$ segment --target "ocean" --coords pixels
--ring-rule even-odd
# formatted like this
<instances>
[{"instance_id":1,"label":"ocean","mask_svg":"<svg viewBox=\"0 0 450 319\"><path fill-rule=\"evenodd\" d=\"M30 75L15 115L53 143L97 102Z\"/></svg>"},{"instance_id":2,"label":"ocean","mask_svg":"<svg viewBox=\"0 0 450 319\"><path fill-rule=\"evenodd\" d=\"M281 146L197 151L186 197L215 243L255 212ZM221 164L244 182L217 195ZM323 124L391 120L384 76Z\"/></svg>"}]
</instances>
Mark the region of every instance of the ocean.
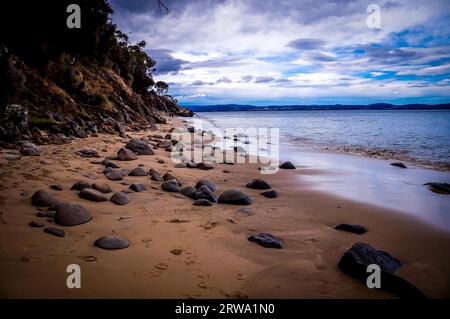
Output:
<instances>
[{"instance_id":1,"label":"ocean","mask_svg":"<svg viewBox=\"0 0 450 319\"><path fill-rule=\"evenodd\" d=\"M259 128L274 127L279 128L280 137L279 152L279 160L290 160L305 172L309 170L322 172L319 174L299 174L298 178L312 189L340 197L373 205L385 207L420 219L438 228L450 232L450 195L432 193L425 184L429 182L441 182L450 183L450 111L390 111L356 110L324 111L265 111L225 112L199 112L196 117L203 120L203 128L207 130L215 127L223 130L233 128ZM395 160L403 160L409 168L404 169L388 165Z\"/></svg>"},{"instance_id":2,"label":"ocean","mask_svg":"<svg viewBox=\"0 0 450 319\"><path fill-rule=\"evenodd\" d=\"M450 170L450 111L392 110L330 110L306 111L254 111L232 112L205 112L197 113L200 117L206 119L219 128L230 128L237 127L248 128L275 127L280 129L280 143L307 148L330 150L340 152L353 153L376 157L405 161L422 166Z\"/></svg>"}]
</instances>

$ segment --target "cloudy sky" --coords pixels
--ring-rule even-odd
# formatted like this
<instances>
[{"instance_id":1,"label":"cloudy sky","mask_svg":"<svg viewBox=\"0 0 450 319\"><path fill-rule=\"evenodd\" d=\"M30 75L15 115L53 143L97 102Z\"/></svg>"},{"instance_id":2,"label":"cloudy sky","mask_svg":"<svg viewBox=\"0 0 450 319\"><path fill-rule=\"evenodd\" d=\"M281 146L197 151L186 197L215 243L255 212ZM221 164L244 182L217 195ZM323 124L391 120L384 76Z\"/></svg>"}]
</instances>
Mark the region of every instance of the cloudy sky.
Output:
<instances>
[{"instance_id":1,"label":"cloudy sky","mask_svg":"<svg viewBox=\"0 0 450 319\"><path fill-rule=\"evenodd\" d=\"M113 20L121 30L129 34L131 41L146 40L149 54L157 61L155 78L170 83L170 93L185 105L226 104L232 103L261 105L276 104L354 104L385 102L398 103L450 103L450 0L392 0L388 1L338 0L329 1L305 0L164 0L164 4L172 10L170 15L165 14L164 9L158 10L157 0L110 0L114 11ZM379 28L375 14L370 4L375 4L380 10Z\"/></svg>"}]
</instances>

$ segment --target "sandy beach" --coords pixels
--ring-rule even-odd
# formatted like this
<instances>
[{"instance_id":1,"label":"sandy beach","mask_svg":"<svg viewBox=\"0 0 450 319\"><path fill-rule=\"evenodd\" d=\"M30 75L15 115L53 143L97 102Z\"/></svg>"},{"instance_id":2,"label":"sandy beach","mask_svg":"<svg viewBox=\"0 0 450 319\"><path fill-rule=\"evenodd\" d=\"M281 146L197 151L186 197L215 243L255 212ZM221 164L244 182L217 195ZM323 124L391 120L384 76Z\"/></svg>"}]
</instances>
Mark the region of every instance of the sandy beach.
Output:
<instances>
[{"instance_id":1,"label":"sandy beach","mask_svg":"<svg viewBox=\"0 0 450 319\"><path fill-rule=\"evenodd\" d=\"M80 157L74 153L81 149L96 149L103 158L114 155L129 139L112 135L100 134L96 137L73 140L71 144L42 146L41 156L23 156L15 160L4 160L5 154L18 154L17 150L1 149L0 165L0 297L5 298L396 298L392 294L376 289L371 289L341 272L337 266L340 257L354 243L363 242L390 253L404 264L396 274L408 280L430 298L450 298L450 234L410 216L385 208L345 199L312 189L306 180L298 177L325 173L301 167L294 170L280 170L274 175L260 175L257 164L215 164L212 170L176 168L165 149L154 149L156 155L139 155L137 160L116 162L122 168L131 170L142 164L144 169L154 168L162 174L169 172L186 185L193 185L202 178L209 178L220 186L218 193L230 188L241 189L254 200L250 206L215 204L210 207L193 206L191 199L179 193L164 192L159 181L151 181L149 176L123 177L127 183L139 182L147 185L147 190L130 194L131 202L121 207L111 202L92 202L78 197L77 192L69 189L76 181L107 182L115 192L128 188L119 181L109 181L103 174L103 166L91 163L93 159ZM45 189L58 200L81 203L94 217L90 222L78 226L62 227L45 218L36 217L37 208L31 205L31 196L37 189ZM248 236L258 232L268 232L281 238L286 246L282 249L267 249L247 240ZM129 248L113 251L104 250L93 246L94 241L104 235L118 235L130 241ZM262 197L259 190L245 188L246 184L254 178L264 178L280 195L273 199ZM66 285L66 266L77 263L81 268L81 289L68 289ZM179 119L171 119L167 125L159 125L160 132L127 132L133 138L158 134L166 135L172 127L187 126ZM65 238L55 237L27 224L34 220L66 230ZM359 223L368 229L367 233L359 235L333 229L340 223ZM62 192L48 187L57 183L63 186ZM251 214L239 212L242 207L250 208Z\"/></svg>"}]
</instances>

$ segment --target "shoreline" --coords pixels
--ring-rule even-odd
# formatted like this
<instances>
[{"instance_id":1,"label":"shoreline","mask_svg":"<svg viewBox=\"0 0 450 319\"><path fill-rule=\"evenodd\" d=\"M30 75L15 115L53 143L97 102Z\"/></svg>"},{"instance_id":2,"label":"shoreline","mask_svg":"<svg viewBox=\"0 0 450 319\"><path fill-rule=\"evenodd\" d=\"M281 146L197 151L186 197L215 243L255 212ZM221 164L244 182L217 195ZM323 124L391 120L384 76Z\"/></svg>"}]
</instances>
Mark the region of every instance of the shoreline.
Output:
<instances>
[{"instance_id":1,"label":"shoreline","mask_svg":"<svg viewBox=\"0 0 450 319\"><path fill-rule=\"evenodd\" d=\"M354 146L334 145L330 144L324 145L315 142L311 139L298 136L289 136L284 136L285 140L281 141L279 145L284 144L302 149L318 151L326 153L332 153L352 155L389 161L394 162L402 162L409 166L416 166L421 168L434 170L442 172L450 173L450 163L434 162L427 160L413 157L405 155L404 152L387 149L373 148L365 148L362 146L352 145ZM197 117L208 122L212 125L220 129L215 122L215 120L204 116L200 113L215 113L213 112L198 112L201 114L195 113L193 118ZM235 111L238 112L253 112L251 111ZM218 113L226 113L229 111L222 111ZM266 111L270 113L275 111Z\"/></svg>"},{"instance_id":2,"label":"shoreline","mask_svg":"<svg viewBox=\"0 0 450 319\"><path fill-rule=\"evenodd\" d=\"M165 149L155 149L155 156L139 156L136 161L118 162L122 168L132 169L139 164L164 172L169 171L187 185L192 185L201 178L210 178L220 186L219 193L228 188L237 188L246 192L254 201L250 206L216 204L212 207L195 207L190 199L179 194L161 191L159 182L152 181L147 177L125 177L127 182L142 182L148 187L148 191L130 194L132 202L122 207L109 202L95 203L80 198L69 187L78 180L90 180L82 175L93 173L97 178L93 182L108 182L115 192L128 187L117 182L108 181L101 172L102 167L91 163L91 159L73 155L80 148L103 149L100 156L114 155L127 139L101 134L97 137L74 140L71 144L60 146L44 146L40 157L25 157L2 166L0 182L2 220L0 235L0 296L11 298L280 298L394 298L391 294L367 287L342 273L336 266L341 256L354 242L365 242L390 253L404 264L397 274L412 282L430 298L450 298L450 235L418 220L389 209L356 202L311 189L310 182L297 177L323 173L318 170L300 167L296 171L282 170L272 175L260 175L257 164L216 165L210 170L175 168ZM94 215L91 222L73 227L65 227L67 238L58 238L28 226L29 220L36 220L36 209L30 203L30 197L37 188L46 189L57 198L80 203ZM130 240L130 248L116 251L106 251L93 246L94 239L106 234L117 234ZM269 232L282 238L287 247L279 250L264 248L248 241L247 237L254 232ZM260 196L259 191L246 188L245 184L253 178L265 178L279 194L278 198L270 199ZM83 272L82 289L67 289L65 267L72 263L79 264ZM333 229L338 223L358 223L369 229L365 235L357 235ZM166 133L173 124L161 125L160 132L129 133L133 138ZM61 183L65 190L59 192L48 189L54 183ZM237 211L243 207L250 208L252 214L247 215ZM179 118L168 122L184 126ZM175 248L182 251L179 256L170 252ZM44 159L51 160L53 164L39 164ZM126 215L132 218L121 220L116 219ZM170 220L186 221L177 224Z\"/></svg>"}]
</instances>

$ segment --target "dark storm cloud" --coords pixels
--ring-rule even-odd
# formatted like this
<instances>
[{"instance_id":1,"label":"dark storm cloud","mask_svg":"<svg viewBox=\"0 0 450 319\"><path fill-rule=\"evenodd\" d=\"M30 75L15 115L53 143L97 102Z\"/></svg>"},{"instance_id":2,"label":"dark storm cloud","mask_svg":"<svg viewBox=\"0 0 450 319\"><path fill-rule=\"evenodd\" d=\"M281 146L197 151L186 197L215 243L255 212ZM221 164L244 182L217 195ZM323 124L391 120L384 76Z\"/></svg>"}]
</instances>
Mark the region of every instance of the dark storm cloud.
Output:
<instances>
[{"instance_id":1,"label":"dark storm cloud","mask_svg":"<svg viewBox=\"0 0 450 319\"><path fill-rule=\"evenodd\" d=\"M295 49L302 50L314 50L322 48L326 43L324 40L311 38L301 38L290 41L287 45L287 46Z\"/></svg>"},{"instance_id":2,"label":"dark storm cloud","mask_svg":"<svg viewBox=\"0 0 450 319\"><path fill-rule=\"evenodd\" d=\"M163 49L155 49L151 50L148 50L149 55L157 62L155 66L156 70L155 74L164 74L168 73L177 72L181 70L183 64L188 62L180 59L173 58L171 55L171 50Z\"/></svg>"}]
</instances>

